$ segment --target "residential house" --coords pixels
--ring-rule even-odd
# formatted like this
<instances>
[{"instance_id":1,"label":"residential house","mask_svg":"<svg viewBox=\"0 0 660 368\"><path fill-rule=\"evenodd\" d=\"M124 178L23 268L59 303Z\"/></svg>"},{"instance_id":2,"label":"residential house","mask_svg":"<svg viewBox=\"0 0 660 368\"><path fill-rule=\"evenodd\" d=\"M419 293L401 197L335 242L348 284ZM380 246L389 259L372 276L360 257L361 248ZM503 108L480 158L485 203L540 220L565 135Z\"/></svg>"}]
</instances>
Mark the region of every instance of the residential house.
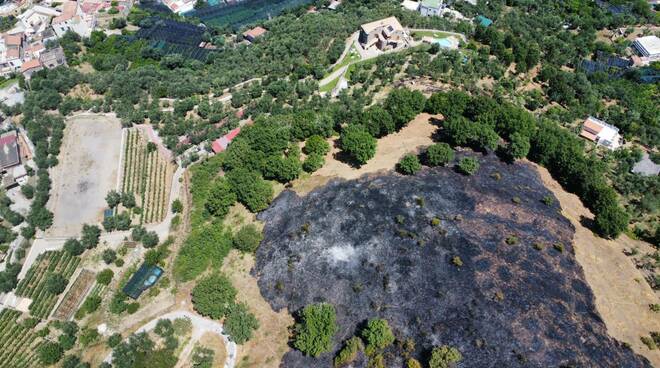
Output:
<instances>
[{"instance_id":1,"label":"residential house","mask_svg":"<svg viewBox=\"0 0 660 368\"><path fill-rule=\"evenodd\" d=\"M256 27L247 31L243 33L243 37L247 40L251 42L253 42L258 38L267 32L267 30L259 26Z\"/></svg>"},{"instance_id":2,"label":"residential house","mask_svg":"<svg viewBox=\"0 0 660 368\"><path fill-rule=\"evenodd\" d=\"M0 135L0 170L5 171L12 167L20 164L20 158L16 131L12 131L6 132Z\"/></svg>"},{"instance_id":3,"label":"residential house","mask_svg":"<svg viewBox=\"0 0 660 368\"><path fill-rule=\"evenodd\" d=\"M42 65L48 69L52 69L62 65L66 66L67 64L65 55L62 46L57 46L59 47L52 48L44 51L40 54L39 59Z\"/></svg>"},{"instance_id":4,"label":"residential house","mask_svg":"<svg viewBox=\"0 0 660 368\"><path fill-rule=\"evenodd\" d=\"M29 80L33 74L45 68L43 66L39 59L33 59L27 61L22 64L21 68L21 72L24 76L26 80Z\"/></svg>"},{"instance_id":5,"label":"residential house","mask_svg":"<svg viewBox=\"0 0 660 368\"><path fill-rule=\"evenodd\" d=\"M22 26L24 32L29 35L40 33L50 26L51 20L53 18L62 15L59 11L49 7L39 5L35 5L24 12L17 17Z\"/></svg>"},{"instance_id":6,"label":"residential house","mask_svg":"<svg viewBox=\"0 0 660 368\"><path fill-rule=\"evenodd\" d=\"M225 151L234 138L240 133L241 129L239 126L225 135L217 139L212 143L211 147L214 153L219 153Z\"/></svg>"},{"instance_id":7,"label":"residential house","mask_svg":"<svg viewBox=\"0 0 660 368\"><path fill-rule=\"evenodd\" d=\"M173 13L180 14L186 13L194 10L194 6L197 0L163 0L163 4L167 6Z\"/></svg>"},{"instance_id":8,"label":"residential house","mask_svg":"<svg viewBox=\"0 0 660 368\"><path fill-rule=\"evenodd\" d=\"M409 36L399 22L395 17L390 17L384 19L364 24L360 28L359 42L365 50L374 47L382 51L408 46Z\"/></svg>"},{"instance_id":9,"label":"residential house","mask_svg":"<svg viewBox=\"0 0 660 368\"><path fill-rule=\"evenodd\" d=\"M422 16L441 16L442 12L445 7L443 0L422 0L420 5L419 10Z\"/></svg>"},{"instance_id":10,"label":"residential house","mask_svg":"<svg viewBox=\"0 0 660 368\"><path fill-rule=\"evenodd\" d=\"M594 117L589 116L584 122L580 136L581 136L597 144L605 147L611 150L617 149L621 144L622 139L619 133L619 129L616 127Z\"/></svg>"},{"instance_id":11,"label":"residential house","mask_svg":"<svg viewBox=\"0 0 660 368\"><path fill-rule=\"evenodd\" d=\"M660 39L656 36L652 35L650 36L640 37L635 40L633 44L635 48L639 53L644 63L647 64L654 61L660 61Z\"/></svg>"},{"instance_id":12,"label":"residential house","mask_svg":"<svg viewBox=\"0 0 660 368\"><path fill-rule=\"evenodd\" d=\"M62 9L61 14L53 19L51 24L55 33L58 37L62 37L66 32L70 30L76 33L82 37L89 37L96 24L96 18L92 14L91 18L87 15L83 13L77 1L65 1L62 5Z\"/></svg>"},{"instance_id":13,"label":"residential house","mask_svg":"<svg viewBox=\"0 0 660 368\"><path fill-rule=\"evenodd\" d=\"M331 10L335 10L340 6L342 2L338 0L332 0L328 6L326 7Z\"/></svg>"},{"instance_id":14,"label":"residential house","mask_svg":"<svg viewBox=\"0 0 660 368\"><path fill-rule=\"evenodd\" d=\"M21 32L16 34L4 34L0 39L0 75L5 76L11 73L19 70L23 62L23 48L25 40L25 35Z\"/></svg>"}]
</instances>

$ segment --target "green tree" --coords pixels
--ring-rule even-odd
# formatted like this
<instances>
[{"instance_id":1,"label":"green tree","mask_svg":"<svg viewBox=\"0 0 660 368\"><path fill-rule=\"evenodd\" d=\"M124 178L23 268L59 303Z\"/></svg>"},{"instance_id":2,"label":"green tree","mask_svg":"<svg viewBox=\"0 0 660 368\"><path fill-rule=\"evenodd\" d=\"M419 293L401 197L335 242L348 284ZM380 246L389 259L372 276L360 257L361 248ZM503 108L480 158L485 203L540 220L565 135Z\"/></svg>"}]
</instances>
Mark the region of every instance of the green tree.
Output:
<instances>
[{"instance_id":1,"label":"green tree","mask_svg":"<svg viewBox=\"0 0 660 368\"><path fill-rule=\"evenodd\" d=\"M183 212L183 206L182 202L178 199L175 199L172 203L171 207L171 211L174 213L179 213Z\"/></svg>"},{"instance_id":2,"label":"green tree","mask_svg":"<svg viewBox=\"0 0 660 368\"><path fill-rule=\"evenodd\" d=\"M67 285L67 281L61 274L57 273L49 273L46 279L45 286L47 291L52 294L59 295L65 290Z\"/></svg>"},{"instance_id":3,"label":"green tree","mask_svg":"<svg viewBox=\"0 0 660 368\"><path fill-rule=\"evenodd\" d=\"M273 189L271 184L265 180L256 172L241 168L230 171L226 176L231 186L231 187L236 194L239 201L245 205L251 212L258 212L266 209L272 200L273 196Z\"/></svg>"},{"instance_id":4,"label":"green tree","mask_svg":"<svg viewBox=\"0 0 660 368\"><path fill-rule=\"evenodd\" d=\"M320 169L325 164L325 160L324 156L317 154L311 154L306 157L302 165L303 169L308 173L312 173Z\"/></svg>"},{"instance_id":5,"label":"green tree","mask_svg":"<svg viewBox=\"0 0 660 368\"><path fill-rule=\"evenodd\" d=\"M221 274L215 273L200 280L195 286L192 291L192 301L195 310L202 315L215 319L221 319L227 315L234 303L237 292L227 277Z\"/></svg>"},{"instance_id":6,"label":"green tree","mask_svg":"<svg viewBox=\"0 0 660 368\"><path fill-rule=\"evenodd\" d=\"M39 360L42 364L47 366L52 365L60 361L63 355L63 350L61 346L57 343L51 342L46 342L38 347L37 352Z\"/></svg>"},{"instance_id":7,"label":"green tree","mask_svg":"<svg viewBox=\"0 0 660 368\"><path fill-rule=\"evenodd\" d=\"M626 211L615 203L614 205L607 206L596 212L594 219L595 227L596 232L601 236L607 238L616 238L627 228L630 218Z\"/></svg>"},{"instance_id":8,"label":"green tree","mask_svg":"<svg viewBox=\"0 0 660 368\"><path fill-rule=\"evenodd\" d=\"M65 241L65 242L63 246L63 249L68 253L73 256L78 256L84 252L85 248L78 239L70 238Z\"/></svg>"},{"instance_id":9,"label":"green tree","mask_svg":"<svg viewBox=\"0 0 660 368\"><path fill-rule=\"evenodd\" d=\"M121 343L123 339L120 333L115 333L109 337L107 341L107 345L111 348L113 348Z\"/></svg>"},{"instance_id":10,"label":"green tree","mask_svg":"<svg viewBox=\"0 0 660 368\"><path fill-rule=\"evenodd\" d=\"M473 157L464 157L459 161L458 168L461 173L468 175L473 175L479 168L479 163L477 159Z\"/></svg>"},{"instance_id":11,"label":"green tree","mask_svg":"<svg viewBox=\"0 0 660 368\"><path fill-rule=\"evenodd\" d=\"M328 142L322 137L318 135L313 135L306 140L305 145L303 150L305 154L310 155L315 154L319 155L324 156L329 152L330 146Z\"/></svg>"},{"instance_id":12,"label":"green tree","mask_svg":"<svg viewBox=\"0 0 660 368\"><path fill-rule=\"evenodd\" d=\"M102 254L102 258L105 263L109 265L110 264L111 264L117 259L116 254L116 252L112 249L105 249Z\"/></svg>"},{"instance_id":13,"label":"green tree","mask_svg":"<svg viewBox=\"0 0 660 368\"><path fill-rule=\"evenodd\" d=\"M157 233L154 231L149 231L143 235L141 240L144 247L147 248L152 248L156 246L159 242L159 238Z\"/></svg>"},{"instance_id":14,"label":"green tree","mask_svg":"<svg viewBox=\"0 0 660 368\"><path fill-rule=\"evenodd\" d=\"M263 238L262 233L257 228L254 224L249 224L244 226L234 235L233 240L233 244L235 248L247 253L252 253L256 250Z\"/></svg>"},{"instance_id":15,"label":"green tree","mask_svg":"<svg viewBox=\"0 0 660 368\"><path fill-rule=\"evenodd\" d=\"M123 192L121 196L121 202L123 206L130 209L136 206L136 200L134 194L131 192Z\"/></svg>"},{"instance_id":16,"label":"green tree","mask_svg":"<svg viewBox=\"0 0 660 368\"><path fill-rule=\"evenodd\" d=\"M432 350L432 354L429 363L429 368L449 368L451 364L460 362L462 359L462 355L456 348L444 345L443 346L437 347Z\"/></svg>"},{"instance_id":17,"label":"green tree","mask_svg":"<svg viewBox=\"0 0 660 368\"><path fill-rule=\"evenodd\" d=\"M362 114L360 118L360 122L367 130L371 135L378 138L393 133L396 129L395 123L389 112L380 105L375 105L366 109Z\"/></svg>"},{"instance_id":18,"label":"green tree","mask_svg":"<svg viewBox=\"0 0 660 368\"><path fill-rule=\"evenodd\" d=\"M399 162L397 165L397 171L405 175L413 175L417 173L422 168L421 164L417 155L411 154L406 154Z\"/></svg>"},{"instance_id":19,"label":"green tree","mask_svg":"<svg viewBox=\"0 0 660 368\"><path fill-rule=\"evenodd\" d=\"M210 189L205 206L208 211L213 215L219 217L223 217L228 213L229 209L237 200L237 196L228 180L224 178L218 178L213 184Z\"/></svg>"},{"instance_id":20,"label":"green tree","mask_svg":"<svg viewBox=\"0 0 660 368\"><path fill-rule=\"evenodd\" d=\"M89 249L95 248L98 245L101 233L101 229L97 226L93 225L84 224L82 229L81 240L82 245L86 248Z\"/></svg>"},{"instance_id":21,"label":"green tree","mask_svg":"<svg viewBox=\"0 0 660 368\"><path fill-rule=\"evenodd\" d=\"M344 366L353 362L357 357L360 351L364 350L364 346L362 341L358 336L354 336L347 340L343 348L339 351L338 355L334 358L334 366L338 368Z\"/></svg>"},{"instance_id":22,"label":"green tree","mask_svg":"<svg viewBox=\"0 0 660 368\"><path fill-rule=\"evenodd\" d=\"M102 285L109 285L112 280L114 276L114 272L110 269L104 269L104 270L98 273L96 279L97 282Z\"/></svg>"},{"instance_id":23,"label":"green tree","mask_svg":"<svg viewBox=\"0 0 660 368\"><path fill-rule=\"evenodd\" d=\"M513 159L517 159L526 157L529 152L531 146L528 138L518 133L514 133L510 135L510 140L506 148L507 155Z\"/></svg>"},{"instance_id":24,"label":"green tree","mask_svg":"<svg viewBox=\"0 0 660 368\"><path fill-rule=\"evenodd\" d=\"M426 100L420 91L411 91L405 88L399 88L391 91L383 104L390 114L398 130L399 129L405 126L418 114L424 109Z\"/></svg>"},{"instance_id":25,"label":"green tree","mask_svg":"<svg viewBox=\"0 0 660 368\"><path fill-rule=\"evenodd\" d=\"M305 354L316 357L323 353L332 350L332 339L337 330L335 308L331 304L325 303L307 305L300 314L300 323L295 325L295 332L294 347Z\"/></svg>"},{"instance_id":26,"label":"green tree","mask_svg":"<svg viewBox=\"0 0 660 368\"><path fill-rule=\"evenodd\" d=\"M376 139L362 126L356 125L350 125L343 130L340 139L340 145L344 153L353 161L359 165L364 164L375 155L377 143Z\"/></svg>"},{"instance_id":27,"label":"green tree","mask_svg":"<svg viewBox=\"0 0 660 368\"><path fill-rule=\"evenodd\" d=\"M230 339L238 344L242 344L248 341L252 336L254 330L258 329L259 323L255 316L251 313L249 311L246 305L242 303L238 303L233 305L230 309L224 324L225 329L228 334Z\"/></svg>"},{"instance_id":28,"label":"green tree","mask_svg":"<svg viewBox=\"0 0 660 368\"><path fill-rule=\"evenodd\" d=\"M33 186L29 184L26 184L21 187L21 191L24 196L28 199L32 199L34 197L35 191Z\"/></svg>"},{"instance_id":29,"label":"green tree","mask_svg":"<svg viewBox=\"0 0 660 368\"><path fill-rule=\"evenodd\" d=\"M361 334L366 343L367 354L370 354L387 347L393 343L395 339L393 334L387 321L383 319L376 318L368 321L366 328L362 330Z\"/></svg>"},{"instance_id":30,"label":"green tree","mask_svg":"<svg viewBox=\"0 0 660 368\"><path fill-rule=\"evenodd\" d=\"M446 143L437 143L429 146L426 152L425 159L426 163L430 166L436 166L445 165L450 162L454 159L454 152L452 148Z\"/></svg>"},{"instance_id":31,"label":"green tree","mask_svg":"<svg viewBox=\"0 0 660 368\"><path fill-rule=\"evenodd\" d=\"M121 194L114 190L110 190L107 194L105 199L107 204L110 208L114 208L115 207L120 203L122 198Z\"/></svg>"}]
</instances>

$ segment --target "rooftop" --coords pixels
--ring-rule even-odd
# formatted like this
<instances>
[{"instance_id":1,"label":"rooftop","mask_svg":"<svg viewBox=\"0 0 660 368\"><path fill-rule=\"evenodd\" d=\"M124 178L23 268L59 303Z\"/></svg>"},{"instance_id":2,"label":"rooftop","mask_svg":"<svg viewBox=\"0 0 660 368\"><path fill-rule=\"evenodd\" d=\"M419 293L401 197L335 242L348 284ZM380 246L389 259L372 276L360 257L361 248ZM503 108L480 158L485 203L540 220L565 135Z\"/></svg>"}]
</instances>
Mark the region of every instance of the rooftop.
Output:
<instances>
[{"instance_id":1,"label":"rooftop","mask_svg":"<svg viewBox=\"0 0 660 368\"><path fill-rule=\"evenodd\" d=\"M368 23L362 25L361 28L365 33L370 33L379 28L388 26L392 27L394 31L403 31L403 28L399 22L396 17L390 17Z\"/></svg>"},{"instance_id":2,"label":"rooftop","mask_svg":"<svg viewBox=\"0 0 660 368\"><path fill-rule=\"evenodd\" d=\"M76 1L65 1L62 5L62 10L61 15L53 19L52 23L59 23L67 21L73 18L76 14L77 10L77 6L78 6Z\"/></svg>"},{"instance_id":3,"label":"rooftop","mask_svg":"<svg viewBox=\"0 0 660 368\"><path fill-rule=\"evenodd\" d=\"M14 166L20 163L20 159L18 149L17 139L17 135L16 131L10 131L0 135L0 168L4 169L9 167Z\"/></svg>"},{"instance_id":4,"label":"rooftop","mask_svg":"<svg viewBox=\"0 0 660 368\"><path fill-rule=\"evenodd\" d=\"M422 0L421 5L428 8L436 8L434 9L440 8L442 4L442 0Z\"/></svg>"},{"instance_id":5,"label":"rooftop","mask_svg":"<svg viewBox=\"0 0 660 368\"><path fill-rule=\"evenodd\" d=\"M28 71L32 69L42 67L42 66L41 62L37 59L33 59L25 62L21 65L21 71L24 72Z\"/></svg>"},{"instance_id":6,"label":"rooftop","mask_svg":"<svg viewBox=\"0 0 660 368\"><path fill-rule=\"evenodd\" d=\"M267 30L259 26L256 27L247 31L243 33L243 36L247 38L250 37L254 39L266 33L268 31Z\"/></svg>"},{"instance_id":7,"label":"rooftop","mask_svg":"<svg viewBox=\"0 0 660 368\"><path fill-rule=\"evenodd\" d=\"M654 35L649 36L640 37L635 40L640 45L652 55L660 54L660 38Z\"/></svg>"}]
</instances>

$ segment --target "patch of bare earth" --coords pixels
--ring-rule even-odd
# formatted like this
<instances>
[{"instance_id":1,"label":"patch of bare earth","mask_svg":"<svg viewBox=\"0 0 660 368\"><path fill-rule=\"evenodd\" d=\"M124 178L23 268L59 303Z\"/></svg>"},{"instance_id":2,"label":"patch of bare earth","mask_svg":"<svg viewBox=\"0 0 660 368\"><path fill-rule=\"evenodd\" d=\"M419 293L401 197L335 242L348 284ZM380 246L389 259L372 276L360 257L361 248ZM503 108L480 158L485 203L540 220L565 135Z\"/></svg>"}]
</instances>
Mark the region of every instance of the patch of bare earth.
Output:
<instances>
[{"instance_id":1,"label":"patch of bare earth","mask_svg":"<svg viewBox=\"0 0 660 368\"><path fill-rule=\"evenodd\" d=\"M415 153L421 148L433 144L432 134L438 129L429 121L435 116L424 113L420 114L405 127L398 132L379 139L376 151L375 156L364 165L358 168L353 167L347 163L337 160L336 157L340 150L336 141L330 142L332 148L325 158L326 164L311 176L310 180L314 180L320 183L324 183L324 178L332 178L337 177L347 179L355 179L365 174L394 169L397 162L407 153Z\"/></svg>"},{"instance_id":2,"label":"patch of bare earth","mask_svg":"<svg viewBox=\"0 0 660 368\"><path fill-rule=\"evenodd\" d=\"M649 309L649 304L659 303L659 297L644 280L644 276L622 251L638 247L645 250L651 246L643 242L630 239L626 235L622 235L616 240L607 240L598 237L580 223L581 219L591 220L593 216L576 195L567 192L554 180L546 169L535 164L545 185L559 199L562 209L562 214L569 219L575 228L574 245L577 260L583 268L586 279L592 289L595 296L596 306L607 327L609 335L630 345L635 352L644 356L651 361L654 366L660 367L660 351L656 350L650 351L640 340L640 336L648 336L651 331L660 331L660 318Z\"/></svg>"},{"instance_id":3,"label":"patch of bare earth","mask_svg":"<svg viewBox=\"0 0 660 368\"><path fill-rule=\"evenodd\" d=\"M237 302L242 302L246 304L251 312L255 315L259 322L259 327L250 341L238 347L237 366L241 368L254 367L264 368L273 367L279 367L281 359L285 352L289 350L288 344L289 336L288 329L294 322L288 311L284 309L276 313L261 295L256 278L249 273L254 265L254 257L250 255L243 255L233 249L225 259L221 271L230 278L234 287L240 291L237 296Z\"/></svg>"},{"instance_id":4,"label":"patch of bare earth","mask_svg":"<svg viewBox=\"0 0 660 368\"><path fill-rule=\"evenodd\" d=\"M214 333L207 332L200 338L199 343L202 347L214 350L214 358L212 368L220 368L224 367L224 364L227 357L226 348L223 339ZM184 367L191 366L189 365L184 365Z\"/></svg>"}]
</instances>

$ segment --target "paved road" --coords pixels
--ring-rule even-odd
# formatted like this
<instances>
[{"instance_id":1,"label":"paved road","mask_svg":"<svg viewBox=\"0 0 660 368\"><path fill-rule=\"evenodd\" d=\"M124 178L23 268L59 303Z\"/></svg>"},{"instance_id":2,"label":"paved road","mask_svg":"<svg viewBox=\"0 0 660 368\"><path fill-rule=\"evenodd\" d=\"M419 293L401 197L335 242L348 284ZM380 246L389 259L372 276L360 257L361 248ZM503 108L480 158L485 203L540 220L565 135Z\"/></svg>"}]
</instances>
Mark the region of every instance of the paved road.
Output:
<instances>
[{"instance_id":1,"label":"paved road","mask_svg":"<svg viewBox=\"0 0 660 368\"><path fill-rule=\"evenodd\" d=\"M193 327L192 336L182 351L179 357L186 357L191 353L195 343L207 332L214 333L220 336L224 341L227 352L227 357L223 368L234 368L236 362L237 352L237 346L235 342L230 341L228 335L225 334L222 324L216 321L202 317L193 313L186 311L175 311L160 316L150 321L138 329L135 333L140 333L153 330L156 326L159 320L164 319L173 320L182 318L186 318L190 320ZM112 354L108 354L104 360L110 364L112 361ZM183 362L178 362L177 367L183 365Z\"/></svg>"}]
</instances>

